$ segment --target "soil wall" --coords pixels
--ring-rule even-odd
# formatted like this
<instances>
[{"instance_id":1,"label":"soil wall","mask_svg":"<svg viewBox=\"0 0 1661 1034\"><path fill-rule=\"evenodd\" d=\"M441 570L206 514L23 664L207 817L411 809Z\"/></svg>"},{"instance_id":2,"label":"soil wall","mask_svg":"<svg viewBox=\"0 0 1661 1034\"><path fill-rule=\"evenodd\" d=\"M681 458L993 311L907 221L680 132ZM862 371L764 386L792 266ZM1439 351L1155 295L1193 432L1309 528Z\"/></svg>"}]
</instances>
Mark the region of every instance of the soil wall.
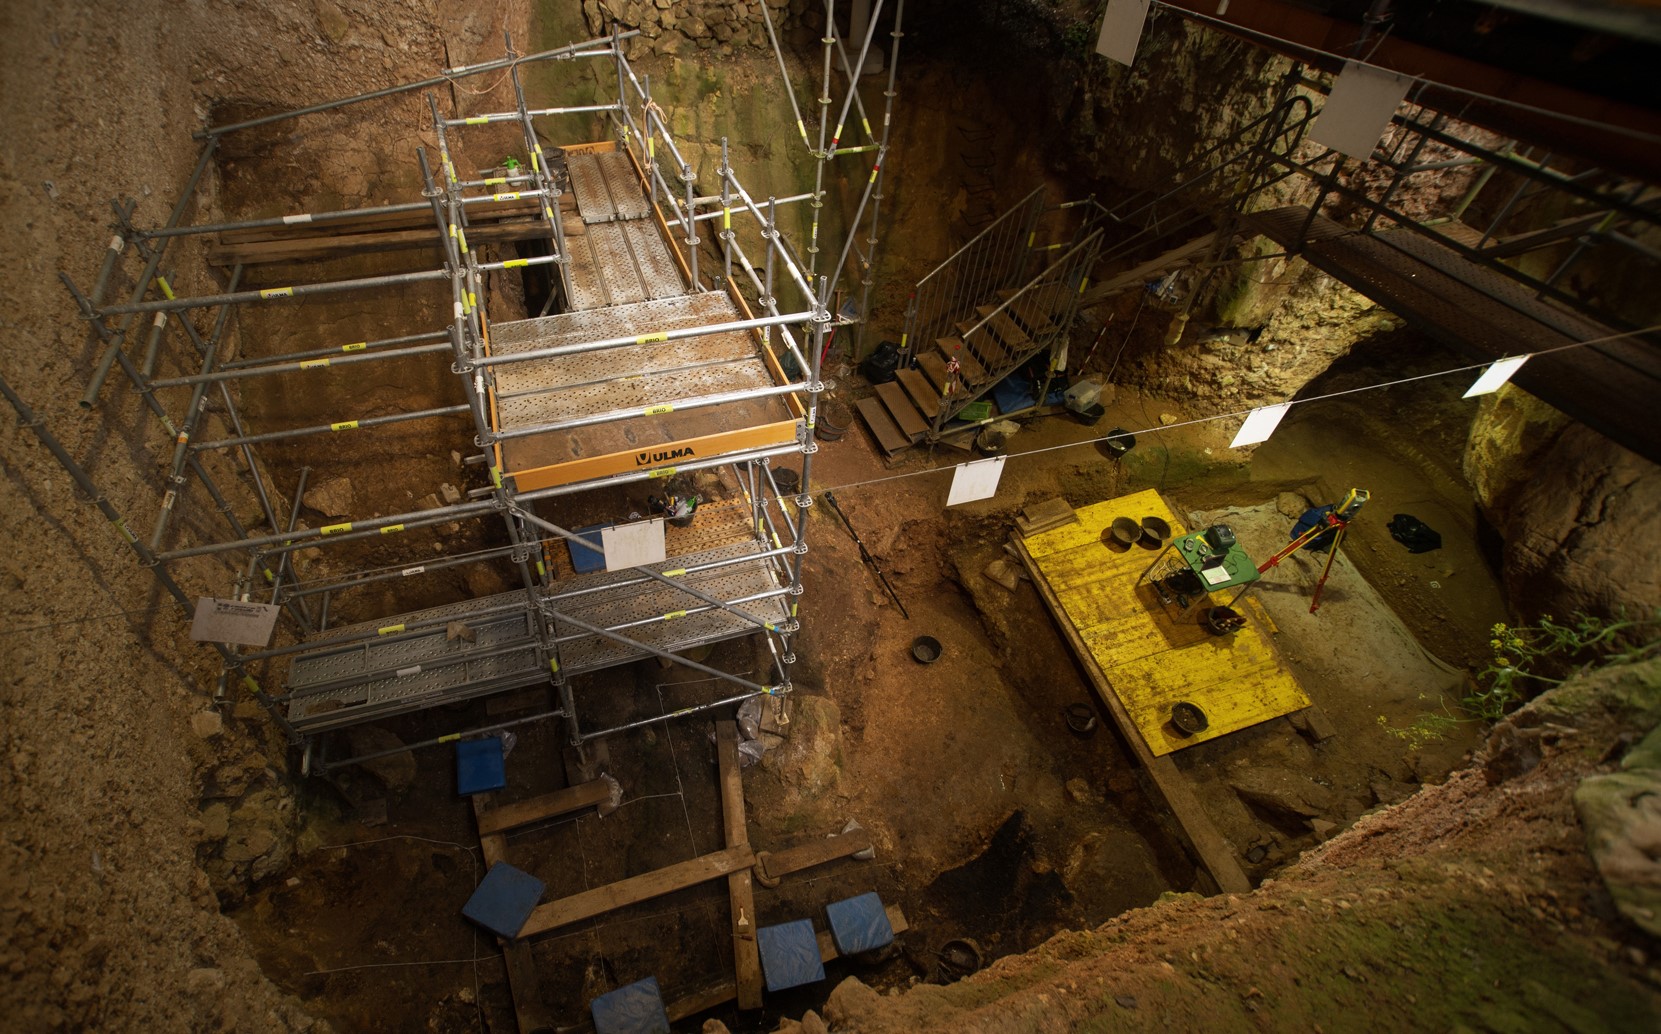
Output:
<instances>
[{"instance_id":1,"label":"soil wall","mask_svg":"<svg viewBox=\"0 0 1661 1034\"><path fill-rule=\"evenodd\" d=\"M28 430L0 420L0 531L9 545L0 564L5 625L0 626L0 821L7 850L0 862L0 1006L11 1029L275 1030L312 1028L311 1017L267 982L216 897L286 865L293 809L283 773L284 748L247 700L212 704L218 666L213 654L191 643L180 611ZM0 141L0 220L11 243L0 260L10 299L0 373L98 480L101 490L141 536L148 538L172 441L116 372L89 414L76 405L98 350L56 275L63 270L86 290L110 241L110 197L134 198L139 225L160 226L197 160L193 127L355 93L403 80L410 65L430 69L464 61L469 38L500 37L501 24L442 26L435 3L388 5L351 0L251 5L214 0L48 3L21 0L0 7L0 90L7 98ZM193 488L169 543L187 544L227 535L221 514ZM187 241L171 248L162 268L180 293L216 291L195 247ZM209 460L234 514L251 532L262 522L243 469ZM225 594L230 572L214 561L176 570L188 594ZM222 215L222 167L211 167L187 219L206 222ZM128 255L107 296L126 298L140 263ZM286 126L291 147L316 127L301 120ZM210 311L196 317L204 334L212 327Z\"/></svg>"}]
</instances>

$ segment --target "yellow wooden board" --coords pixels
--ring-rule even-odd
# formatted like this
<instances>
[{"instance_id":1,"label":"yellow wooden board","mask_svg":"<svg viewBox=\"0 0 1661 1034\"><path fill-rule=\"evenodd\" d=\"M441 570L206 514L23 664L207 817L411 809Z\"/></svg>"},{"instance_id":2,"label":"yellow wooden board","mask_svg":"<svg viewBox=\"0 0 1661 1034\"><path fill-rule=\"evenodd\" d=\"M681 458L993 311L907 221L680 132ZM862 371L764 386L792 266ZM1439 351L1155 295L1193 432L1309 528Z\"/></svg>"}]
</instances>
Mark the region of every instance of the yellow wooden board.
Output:
<instances>
[{"instance_id":1,"label":"yellow wooden board","mask_svg":"<svg viewBox=\"0 0 1661 1034\"><path fill-rule=\"evenodd\" d=\"M1180 617L1160 603L1150 584L1139 580L1159 554L1136 546L1124 551L1102 543L1102 534L1116 517L1162 517L1178 536L1187 531L1156 491L1148 490L1076 510L1078 521L1022 540L1046 582L1153 754L1159 756L1310 706L1309 701L1275 649L1266 615L1251 599L1238 609L1248 618L1245 627L1226 637L1213 636L1199 622L1204 603ZM1172 705L1180 701L1194 702L1206 712L1210 727L1194 736L1181 737L1169 723ZM1236 591L1212 594L1213 601L1221 605Z\"/></svg>"}]
</instances>

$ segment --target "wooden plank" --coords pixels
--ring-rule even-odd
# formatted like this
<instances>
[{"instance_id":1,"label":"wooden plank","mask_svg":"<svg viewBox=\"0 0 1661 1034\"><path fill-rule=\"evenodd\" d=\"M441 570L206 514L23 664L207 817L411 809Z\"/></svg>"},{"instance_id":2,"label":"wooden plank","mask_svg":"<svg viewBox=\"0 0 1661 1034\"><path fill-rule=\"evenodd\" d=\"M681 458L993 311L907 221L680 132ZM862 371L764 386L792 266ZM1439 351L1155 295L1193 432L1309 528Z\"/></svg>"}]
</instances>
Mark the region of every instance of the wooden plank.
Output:
<instances>
[{"instance_id":1,"label":"wooden plank","mask_svg":"<svg viewBox=\"0 0 1661 1034\"><path fill-rule=\"evenodd\" d=\"M522 1034L551 1028L552 1016L541 997L530 944L497 937L497 942L502 950L517 1027ZM487 867L505 860L506 838L503 834L480 834L481 852ZM493 794L472 795L472 804L476 818L481 820L488 813Z\"/></svg>"},{"instance_id":2,"label":"wooden plank","mask_svg":"<svg viewBox=\"0 0 1661 1034\"><path fill-rule=\"evenodd\" d=\"M937 387L929 383L923 373L911 368L903 368L896 371L896 377L916 407L926 419L931 420L939 413L941 394Z\"/></svg>"},{"instance_id":3,"label":"wooden plank","mask_svg":"<svg viewBox=\"0 0 1661 1034\"><path fill-rule=\"evenodd\" d=\"M704 458L796 441L797 420L786 420L730 431L680 440L652 447L650 452L619 452L506 472L513 476L519 491L527 491L610 475L648 469L661 470L660 476L667 476L675 470L671 460L652 462L649 456L674 453L680 458Z\"/></svg>"},{"instance_id":4,"label":"wooden plank","mask_svg":"<svg viewBox=\"0 0 1661 1034\"><path fill-rule=\"evenodd\" d=\"M912 443L894 423L879 400L873 397L859 400L856 406L879 445L888 455L892 456L908 448Z\"/></svg>"},{"instance_id":5,"label":"wooden plank","mask_svg":"<svg viewBox=\"0 0 1661 1034\"><path fill-rule=\"evenodd\" d=\"M772 880L870 849L872 845L867 833L863 829L814 840L779 852L764 852L757 864L764 876Z\"/></svg>"},{"instance_id":6,"label":"wooden plank","mask_svg":"<svg viewBox=\"0 0 1661 1034\"><path fill-rule=\"evenodd\" d=\"M736 989L732 983L727 982L700 989L666 1003L665 1010L670 1022L674 1023L717 1007L733 999L736 995ZM816 941L822 962L829 963L841 957L830 931L817 931ZM884 908L891 927L896 937L909 929L909 924L902 910L897 905L889 905Z\"/></svg>"},{"instance_id":7,"label":"wooden plank","mask_svg":"<svg viewBox=\"0 0 1661 1034\"><path fill-rule=\"evenodd\" d=\"M505 833L515 828L599 804L608 799L611 792L610 784L601 778L523 801L476 812L481 836Z\"/></svg>"},{"instance_id":8,"label":"wooden plank","mask_svg":"<svg viewBox=\"0 0 1661 1034\"><path fill-rule=\"evenodd\" d=\"M728 874L738 1004L741 1009L756 1009L762 1006L763 981L756 934L756 916L751 871L745 870ZM737 749L738 735L736 723L730 720L716 722L718 762L721 789L724 832L727 848L748 847L741 770Z\"/></svg>"},{"instance_id":9,"label":"wooden plank","mask_svg":"<svg viewBox=\"0 0 1661 1034\"><path fill-rule=\"evenodd\" d=\"M698 856L676 864L576 894L536 907L517 937L523 939L662 895L714 880L755 865L755 854L746 846Z\"/></svg>"},{"instance_id":10,"label":"wooden plank","mask_svg":"<svg viewBox=\"0 0 1661 1034\"><path fill-rule=\"evenodd\" d=\"M898 380L876 385L877 394L900 429L914 443L920 440L926 433L929 426L909 400Z\"/></svg>"},{"instance_id":11,"label":"wooden plank","mask_svg":"<svg viewBox=\"0 0 1661 1034\"><path fill-rule=\"evenodd\" d=\"M1109 681L1068 617L1064 608L1023 539L1014 536L1012 543L1035 587L1055 617L1057 626L1068 641L1104 703L1141 764L1149 773L1171 812L1189 840L1197 858L1224 892L1245 893L1251 891L1251 884L1237 860L1233 846L1220 834L1170 756L1155 756L1131 719Z\"/></svg>"}]
</instances>

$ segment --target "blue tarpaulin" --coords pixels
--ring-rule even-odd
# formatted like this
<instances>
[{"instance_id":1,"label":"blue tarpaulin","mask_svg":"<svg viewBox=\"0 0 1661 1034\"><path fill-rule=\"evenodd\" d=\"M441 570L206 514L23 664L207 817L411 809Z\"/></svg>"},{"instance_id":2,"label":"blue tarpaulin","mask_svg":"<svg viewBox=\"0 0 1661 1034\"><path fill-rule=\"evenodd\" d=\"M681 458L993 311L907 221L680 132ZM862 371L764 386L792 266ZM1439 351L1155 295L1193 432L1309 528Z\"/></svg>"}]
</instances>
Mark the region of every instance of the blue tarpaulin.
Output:
<instances>
[{"instance_id":1,"label":"blue tarpaulin","mask_svg":"<svg viewBox=\"0 0 1661 1034\"><path fill-rule=\"evenodd\" d=\"M463 916L504 938L515 937L539 901L545 888L543 882L505 862L498 862L493 865L463 908Z\"/></svg>"},{"instance_id":2,"label":"blue tarpaulin","mask_svg":"<svg viewBox=\"0 0 1661 1034\"><path fill-rule=\"evenodd\" d=\"M656 977L648 977L596 998L589 1004L596 1034L669 1034L670 1028Z\"/></svg>"},{"instance_id":3,"label":"blue tarpaulin","mask_svg":"<svg viewBox=\"0 0 1661 1034\"><path fill-rule=\"evenodd\" d=\"M894 934L879 895L873 891L827 905L827 915L831 931L839 952L844 955L851 955L884 947L893 942Z\"/></svg>"},{"instance_id":4,"label":"blue tarpaulin","mask_svg":"<svg viewBox=\"0 0 1661 1034\"><path fill-rule=\"evenodd\" d=\"M822 980L826 975L811 920L804 919L760 928L757 933L759 953L768 991L775 992Z\"/></svg>"},{"instance_id":5,"label":"blue tarpaulin","mask_svg":"<svg viewBox=\"0 0 1661 1034\"><path fill-rule=\"evenodd\" d=\"M502 740L493 734L486 738L456 742L456 751L458 792L463 796L500 789L505 786L505 766Z\"/></svg>"}]
</instances>

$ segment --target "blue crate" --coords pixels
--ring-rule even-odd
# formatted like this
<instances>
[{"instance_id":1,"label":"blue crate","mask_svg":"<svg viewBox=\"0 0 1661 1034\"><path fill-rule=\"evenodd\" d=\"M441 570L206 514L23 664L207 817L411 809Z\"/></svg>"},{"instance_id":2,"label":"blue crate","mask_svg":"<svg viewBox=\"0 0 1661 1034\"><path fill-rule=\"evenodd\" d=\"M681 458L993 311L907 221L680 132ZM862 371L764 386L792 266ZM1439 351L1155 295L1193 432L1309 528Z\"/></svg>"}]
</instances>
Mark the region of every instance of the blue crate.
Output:
<instances>
[{"instance_id":1,"label":"blue crate","mask_svg":"<svg viewBox=\"0 0 1661 1034\"><path fill-rule=\"evenodd\" d=\"M894 941L894 934L879 895L873 891L826 906L827 916L834 941L841 955L851 955L884 947Z\"/></svg>"},{"instance_id":2,"label":"blue crate","mask_svg":"<svg viewBox=\"0 0 1661 1034\"><path fill-rule=\"evenodd\" d=\"M823 980L826 975L811 920L803 919L796 921L759 928L757 935L759 952L768 992L775 992Z\"/></svg>"},{"instance_id":3,"label":"blue crate","mask_svg":"<svg viewBox=\"0 0 1661 1034\"><path fill-rule=\"evenodd\" d=\"M501 789L506 785L503 746L501 739L495 735L482 739L458 741L456 745L457 775L458 792L463 796Z\"/></svg>"},{"instance_id":4,"label":"blue crate","mask_svg":"<svg viewBox=\"0 0 1661 1034\"><path fill-rule=\"evenodd\" d=\"M497 862L490 869L462 910L465 917L504 938L515 938L541 898L545 888L543 882L505 862Z\"/></svg>"},{"instance_id":5,"label":"blue crate","mask_svg":"<svg viewBox=\"0 0 1661 1034\"><path fill-rule=\"evenodd\" d=\"M595 998L589 1005L596 1034L669 1034L670 1028L656 977L649 977Z\"/></svg>"}]
</instances>

